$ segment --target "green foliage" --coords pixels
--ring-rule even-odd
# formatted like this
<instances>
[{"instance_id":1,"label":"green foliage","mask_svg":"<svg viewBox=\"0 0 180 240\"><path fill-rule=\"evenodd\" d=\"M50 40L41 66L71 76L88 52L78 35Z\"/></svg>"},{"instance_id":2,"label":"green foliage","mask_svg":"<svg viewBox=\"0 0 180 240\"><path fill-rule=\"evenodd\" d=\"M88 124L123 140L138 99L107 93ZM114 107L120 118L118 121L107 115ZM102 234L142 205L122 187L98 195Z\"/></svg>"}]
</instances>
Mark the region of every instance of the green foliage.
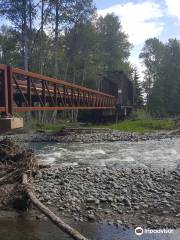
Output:
<instances>
[{"instance_id":1,"label":"green foliage","mask_svg":"<svg viewBox=\"0 0 180 240\"><path fill-rule=\"evenodd\" d=\"M133 80L134 88L134 102L135 108L139 108L143 107L143 97L142 88L139 75L138 74L137 69L134 69L134 76Z\"/></svg>"},{"instance_id":2,"label":"green foliage","mask_svg":"<svg viewBox=\"0 0 180 240\"><path fill-rule=\"evenodd\" d=\"M94 27L91 22L89 22L83 23L81 22L76 24L73 28L68 31L66 31L65 38L65 57L64 61L66 62L66 70L64 74L64 78L67 79L71 80L72 82L91 87L95 87L95 81L97 77L96 75L97 73L96 68L97 60L96 62L97 56L96 58L97 50L97 45L96 41L97 39L97 35Z\"/></svg>"},{"instance_id":3,"label":"green foliage","mask_svg":"<svg viewBox=\"0 0 180 240\"><path fill-rule=\"evenodd\" d=\"M110 129L122 131L129 132L136 132L141 133L152 132L156 130L170 130L174 128L175 126L175 125L174 121L168 120L158 120L151 119L147 120L134 120L136 121L128 120L115 124L102 126L101 127L111 128Z\"/></svg>"},{"instance_id":4,"label":"green foliage","mask_svg":"<svg viewBox=\"0 0 180 240\"><path fill-rule=\"evenodd\" d=\"M21 61L25 64L24 65L25 70L28 70L29 64L29 60L31 57L31 52L33 44L32 34L32 30L36 16L38 11L37 6L37 2L34 0L25 1L23 0L0 0L0 17L3 16L11 23L14 28L18 33L18 38L21 58L24 59Z\"/></svg>"},{"instance_id":5,"label":"green foliage","mask_svg":"<svg viewBox=\"0 0 180 240\"><path fill-rule=\"evenodd\" d=\"M131 45L126 34L122 31L122 27L118 18L111 13L104 17L97 18L96 14L96 10L92 0L78 0L65 1L67 0L57 1L53 0L47 1L41 1L37 5L35 0L27 1L10 1L0 0L1 9L0 14L4 16L10 21L12 26L2 28L0 34L0 62L10 64L16 67L23 67L32 71L59 78L89 87L99 89L102 76L105 70L124 70L128 72L130 68L128 60L130 53Z\"/></svg>"},{"instance_id":6,"label":"green foliage","mask_svg":"<svg viewBox=\"0 0 180 240\"><path fill-rule=\"evenodd\" d=\"M152 118L151 114L147 111L143 109L136 109L138 110L134 110L130 116L131 119L136 120L151 120Z\"/></svg>"},{"instance_id":7,"label":"green foliage","mask_svg":"<svg viewBox=\"0 0 180 240\"><path fill-rule=\"evenodd\" d=\"M169 39L168 43L164 44L155 38L147 40L140 56L144 63L146 67L145 74L144 89L146 93L147 97L147 105L149 110L153 115L161 117L162 116L175 115L180 114L180 42L176 39Z\"/></svg>"},{"instance_id":8,"label":"green foliage","mask_svg":"<svg viewBox=\"0 0 180 240\"><path fill-rule=\"evenodd\" d=\"M19 33L12 28L10 27L5 26L1 26L0 31L0 62L10 65L19 66L21 65L21 59L19 43L18 39L19 37Z\"/></svg>"},{"instance_id":9,"label":"green foliage","mask_svg":"<svg viewBox=\"0 0 180 240\"><path fill-rule=\"evenodd\" d=\"M101 17L97 20L97 30L99 41L98 40L99 57L103 70L109 71L118 70L122 68L122 66L127 60L130 55L131 44L129 43L127 34L126 34L122 31L122 27L120 22L119 21L118 17L113 14L108 14L104 17L105 18Z\"/></svg>"}]
</instances>

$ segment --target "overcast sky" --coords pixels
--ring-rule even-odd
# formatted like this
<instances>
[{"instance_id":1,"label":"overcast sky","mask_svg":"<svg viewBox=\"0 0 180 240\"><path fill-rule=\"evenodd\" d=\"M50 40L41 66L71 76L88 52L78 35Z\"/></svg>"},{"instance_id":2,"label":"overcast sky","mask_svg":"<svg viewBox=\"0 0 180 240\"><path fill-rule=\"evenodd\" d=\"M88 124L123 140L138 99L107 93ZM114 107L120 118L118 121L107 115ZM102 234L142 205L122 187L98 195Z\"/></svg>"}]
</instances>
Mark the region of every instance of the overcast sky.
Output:
<instances>
[{"instance_id":1,"label":"overcast sky","mask_svg":"<svg viewBox=\"0 0 180 240\"><path fill-rule=\"evenodd\" d=\"M122 24L124 30L129 36L129 40L134 46L131 55L130 59L132 63L136 64L141 71L142 69L138 57L146 39L156 37L165 42L170 38L175 38L180 39L180 0L156 0L152 1L138 0L95 0L96 5L98 9L98 13L103 16L109 13L113 13L118 16Z\"/></svg>"}]
</instances>

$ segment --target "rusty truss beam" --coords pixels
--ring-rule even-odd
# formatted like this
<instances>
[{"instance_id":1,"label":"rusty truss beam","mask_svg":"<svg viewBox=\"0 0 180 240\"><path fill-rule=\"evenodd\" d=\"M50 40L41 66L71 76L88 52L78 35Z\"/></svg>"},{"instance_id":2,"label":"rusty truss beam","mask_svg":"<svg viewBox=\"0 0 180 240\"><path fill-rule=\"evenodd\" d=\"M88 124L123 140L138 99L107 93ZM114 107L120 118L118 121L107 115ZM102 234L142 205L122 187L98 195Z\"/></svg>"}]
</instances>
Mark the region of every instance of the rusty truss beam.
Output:
<instances>
[{"instance_id":1,"label":"rusty truss beam","mask_svg":"<svg viewBox=\"0 0 180 240\"><path fill-rule=\"evenodd\" d=\"M0 112L12 114L15 112L38 111L47 110L57 110L88 109L111 109L115 108L116 102L116 97L94 90L87 88L74 84L61 80L55 79L50 77L16 68L12 68L5 65L0 65Z\"/></svg>"},{"instance_id":2,"label":"rusty truss beam","mask_svg":"<svg viewBox=\"0 0 180 240\"><path fill-rule=\"evenodd\" d=\"M7 114L8 112L8 93L7 76L7 66L2 64L0 64L0 112L3 112Z\"/></svg>"}]
</instances>

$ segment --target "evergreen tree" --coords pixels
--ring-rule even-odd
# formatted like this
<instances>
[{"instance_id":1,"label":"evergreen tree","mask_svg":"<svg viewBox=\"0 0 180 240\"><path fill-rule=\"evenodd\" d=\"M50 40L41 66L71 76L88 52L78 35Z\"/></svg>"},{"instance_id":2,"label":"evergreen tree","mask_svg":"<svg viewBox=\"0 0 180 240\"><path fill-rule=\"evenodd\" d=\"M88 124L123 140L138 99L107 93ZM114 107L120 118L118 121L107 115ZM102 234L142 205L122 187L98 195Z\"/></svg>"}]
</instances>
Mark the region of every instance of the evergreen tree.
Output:
<instances>
[{"instance_id":1,"label":"evergreen tree","mask_svg":"<svg viewBox=\"0 0 180 240\"><path fill-rule=\"evenodd\" d=\"M143 98L142 87L140 82L140 78L137 70L135 67L134 72L134 76L133 80L134 88L134 104L136 108L141 108L143 105Z\"/></svg>"}]
</instances>

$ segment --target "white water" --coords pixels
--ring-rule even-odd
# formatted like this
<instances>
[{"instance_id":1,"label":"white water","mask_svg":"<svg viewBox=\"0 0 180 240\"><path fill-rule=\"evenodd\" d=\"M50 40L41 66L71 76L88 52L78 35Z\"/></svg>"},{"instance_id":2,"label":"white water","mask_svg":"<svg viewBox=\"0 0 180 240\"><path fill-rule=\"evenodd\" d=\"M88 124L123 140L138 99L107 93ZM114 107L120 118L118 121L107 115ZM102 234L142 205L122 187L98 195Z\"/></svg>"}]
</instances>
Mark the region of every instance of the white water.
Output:
<instances>
[{"instance_id":1,"label":"white water","mask_svg":"<svg viewBox=\"0 0 180 240\"><path fill-rule=\"evenodd\" d=\"M166 168L171 169L175 168L180 162L180 138L176 139L167 139L158 141L134 142L119 142L97 143L84 144L78 143L67 144L57 143L46 143L35 145L36 152L40 161L51 164L58 164L60 163L66 165L89 165L98 166L131 167L139 167Z\"/></svg>"}]
</instances>

